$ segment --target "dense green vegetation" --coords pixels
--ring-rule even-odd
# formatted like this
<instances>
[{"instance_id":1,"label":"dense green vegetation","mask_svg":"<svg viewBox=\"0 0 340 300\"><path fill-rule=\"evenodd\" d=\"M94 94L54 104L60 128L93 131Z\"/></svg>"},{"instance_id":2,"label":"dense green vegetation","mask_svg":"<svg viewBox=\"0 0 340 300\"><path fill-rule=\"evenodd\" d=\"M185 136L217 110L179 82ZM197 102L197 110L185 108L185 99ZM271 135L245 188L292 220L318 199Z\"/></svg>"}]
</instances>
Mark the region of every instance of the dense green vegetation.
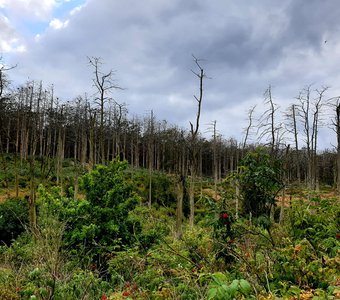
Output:
<instances>
[{"instance_id":1,"label":"dense green vegetation","mask_svg":"<svg viewBox=\"0 0 340 300\"><path fill-rule=\"evenodd\" d=\"M339 281L340 247L339 235L340 207L338 198L334 196L323 197L321 192L312 192L301 187L289 188L284 192L292 196L290 203L284 203L284 218L279 220L278 215L280 211L275 202L279 192L283 190L282 163L271 159L264 149L249 153L241 162L237 171L217 186L217 198L212 180L201 180L195 187L196 209L194 226L190 227L188 221L188 195L185 186L183 234L180 239L176 239L176 203L178 178L172 174L131 168L125 161L114 160L106 165L97 165L90 171L80 170L70 162L64 161L63 190L55 180L44 181L37 160L34 172L38 187L36 197L37 221L35 226L29 225L27 197L11 198L11 191L15 189L16 173L15 157L6 156L6 170L2 169L2 193L9 193L8 199L0 204L0 228L2 244L0 248L0 298L5 300L26 299L230 299L337 299L340 295ZM20 172L21 194L29 193L30 172L23 165ZM79 174L79 193L75 196L74 190L76 185L75 174ZM152 176L152 198L149 206L149 176ZM240 198L237 197L236 184L240 187Z\"/></svg>"}]
</instances>

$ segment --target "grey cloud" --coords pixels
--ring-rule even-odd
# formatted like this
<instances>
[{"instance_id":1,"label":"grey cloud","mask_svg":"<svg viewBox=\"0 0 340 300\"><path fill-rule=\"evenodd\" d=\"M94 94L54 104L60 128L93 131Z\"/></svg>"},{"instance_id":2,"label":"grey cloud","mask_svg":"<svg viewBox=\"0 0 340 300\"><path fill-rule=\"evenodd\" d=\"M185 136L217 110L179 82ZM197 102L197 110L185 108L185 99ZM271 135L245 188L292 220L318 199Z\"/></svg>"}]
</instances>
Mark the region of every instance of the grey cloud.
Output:
<instances>
[{"instance_id":1,"label":"grey cloud","mask_svg":"<svg viewBox=\"0 0 340 300\"><path fill-rule=\"evenodd\" d=\"M202 119L207 124L210 118L215 118L225 134L241 135L246 122L247 105L252 105L255 100L261 101L264 91L271 83L274 87L274 94L282 106L291 102L301 88L312 81L329 80L334 85L339 63L328 61L326 65L319 64L326 54L322 38L329 39L328 57L334 57L334 61L339 61L337 54L339 27L337 18L340 8L337 1L296 0L228 1L224 0L208 1L199 0L173 1L147 0L143 1L123 0L91 0L82 10L72 16L67 27L58 31L50 29L43 35L39 43L32 42L28 47L29 51L18 60L22 74L26 73L55 84L56 90L65 98L73 97L80 93L91 90L92 70L87 66L86 55L103 57L103 70L116 69L117 82L127 90L114 94L118 101L127 102L132 114L143 114L153 108L157 117L185 126L196 116L194 94L198 94L198 81L190 70L195 68L191 55L205 59L202 63L209 78L204 82L205 96L203 106Z\"/></svg>"},{"instance_id":2,"label":"grey cloud","mask_svg":"<svg viewBox=\"0 0 340 300\"><path fill-rule=\"evenodd\" d=\"M340 11L339 1L334 0L324 1L312 0L307 2L302 0L295 1L292 1L287 11L287 13L290 17L289 27L287 31L287 35L294 40L297 45L308 47L312 47L315 51L319 51L325 40L323 39L333 38L334 34L338 34L340 29L339 19Z\"/></svg>"}]
</instances>

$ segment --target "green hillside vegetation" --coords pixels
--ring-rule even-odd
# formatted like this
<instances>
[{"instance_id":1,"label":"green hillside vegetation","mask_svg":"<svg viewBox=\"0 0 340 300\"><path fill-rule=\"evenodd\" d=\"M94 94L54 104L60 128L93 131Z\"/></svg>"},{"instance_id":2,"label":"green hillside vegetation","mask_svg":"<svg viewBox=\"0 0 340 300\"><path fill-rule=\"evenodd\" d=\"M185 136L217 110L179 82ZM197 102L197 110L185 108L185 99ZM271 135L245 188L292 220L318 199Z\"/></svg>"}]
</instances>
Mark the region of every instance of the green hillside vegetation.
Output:
<instances>
[{"instance_id":1,"label":"green hillside vegetation","mask_svg":"<svg viewBox=\"0 0 340 300\"><path fill-rule=\"evenodd\" d=\"M79 180L79 193L74 197L74 173L79 172L71 162L65 162L63 191L53 179L43 186L44 179L36 166L36 181L40 183L36 196L37 224L30 224L28 199L24 197L11 197L1 203L0 208L1 256L0 299L234 299L337 299L340 294L339 253L340 249L339 232L340 207L338 197L323 197L323 192L312 192L300 187L285 190L287 200L282 210L279 202L275 201L284 189L281 162L271 160L265 150L259 149L248 154L240 164L238 171L233 173L217 186L217 196L213 180L202 178L197 182L195 192L196 209L194 227L188 225L189 211L188 183L184 186L182 237L176 238L176 205L178 176L152 171L152 206L149 205L149 170L130 168L126 161L115 160L105 165L97 165L90 171L83 170ZM15 192L16 171L14 156L5 156L8 168L2 173L4 194ZM21 193L29 195L29 173L24 165L19 175ZM239 184L240 196L236 194L235 181Z\"/></svg>"}]
</instances>

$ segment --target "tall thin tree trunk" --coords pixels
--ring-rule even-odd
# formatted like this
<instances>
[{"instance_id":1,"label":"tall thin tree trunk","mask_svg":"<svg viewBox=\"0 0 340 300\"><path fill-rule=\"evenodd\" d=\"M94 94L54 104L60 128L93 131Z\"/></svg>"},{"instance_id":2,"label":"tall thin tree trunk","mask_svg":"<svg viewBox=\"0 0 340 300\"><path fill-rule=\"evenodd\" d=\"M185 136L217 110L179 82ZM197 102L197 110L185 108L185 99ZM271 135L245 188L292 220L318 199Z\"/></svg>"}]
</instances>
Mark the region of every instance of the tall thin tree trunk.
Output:
<instances>
[{"instance_id":1,"label":"tall thin tree trunk","mask_svg":"<svg viewBox=\"0 0 340 300\"><path fill-rule=\"evenodd\" d=\"M191 141L190 142L190 160L189 158L190 166L189 165L190 174L189 200L190 215L189 213L189 224L192 228L194 224L195 206L195 184L197 173L198 165L197 167L198 161L198 148L197 150L198 145L197 140L201 111L203 96L203 79L205 78L205 74L203 69L200 65L198 59L194 57L195 63L199 70L199 73L192 72L197 76L199 80L199 97L193 96L197 102L198 106L197 110L195 126L190 122Z\"/></svg>"},{"instance_id":2,"label":"tall thin tree trunk","mask_svg":"<svg viewBox=\"0 0 340 300\"><path fill-rule=\"evenodd\" d=\"M177 184L176 191L177 202L176 213L176 230L175 235L176 239L181 239L182 235L182 231L183 213L183 202L185 186L185 178L182 174Z\"/></svg>"},{"instance_id":3,"label":"tall thin tree trunk","mask_svg":"<svg viewBox=\"0 0 340 300\"><path fill-rule=\"evenodd\" d=\"M340 103L337 103L336 110L336 118L335 122L337 138L337 172L336 176L337 190L338 195L340 195Z\"/></svg>"}]
</instances>

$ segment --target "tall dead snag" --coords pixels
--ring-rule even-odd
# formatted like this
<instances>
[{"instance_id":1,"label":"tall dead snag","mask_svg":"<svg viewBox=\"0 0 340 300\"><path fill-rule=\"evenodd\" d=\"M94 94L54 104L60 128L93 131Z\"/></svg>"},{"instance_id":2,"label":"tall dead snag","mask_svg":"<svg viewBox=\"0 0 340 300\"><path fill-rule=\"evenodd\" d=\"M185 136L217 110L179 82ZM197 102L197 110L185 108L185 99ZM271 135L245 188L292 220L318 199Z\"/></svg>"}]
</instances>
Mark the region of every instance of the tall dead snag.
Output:
<instances>
[{"instance_id":1,"label":"tall dead snag","mask_svg":"<svg viewBox=\"0 0 340 300\"><path fill-rule=\"evenodd\" d=\"M217 136L216 123L216 119L213 123L213 164L214 182L214 188L215 200L217 200L217 191L218 175L218 170L220 163L219 165L218 159L217 142Z\"/></svg>"},{"instance_id":2,"label":"tall dead snag","mask_svg":"<svg viewBox=\"0 0 340 300\"><path fill-rule=\"evenodd\" d=\"M105 152L104 129L104 120L105 104L110 98L108 94L115 89L123 89L115 84L113 79L114 71L112 70L106 73L103 73L100 68L102 64L101 58L95 57L88 57L89 64L94 68L94 76L93 81L94 85L97 90L97 95L95 99L97 104L99 105L99 114L100 112L99 120L100 124L99 131L99 153L102 164L105 160Z\"/></svg>"},{"instance_id":3,"label":"tall dead snag","mask_svg":"<svg viewBox=\"0 0 340 300\"><path fill-rule=\"evenodd\" d=\"M218 132L217 127L217 123L215 119L210 125L212 126L207 130L212 131L212 139L211 143L212 151L212 166L214 181L214 196L216 200L218 197L218 191L217 186L221 179L221 163L222 165L221 159L221 155L222 141L221 136ZM202 146L200 149L200 177L202 177L203 170L202 169L202 159L203 161L202 152ZM201 195L202 193L202 179L201 181Z\"/></svg>"},{"instance_id":4,"label":"tall dead snag","mask_svg":"<svg viewBox=\"0 0 340 300\"><path fill-rule=\"evenodd\" d=\"M270 156L273 161L277 160L279 156L279 152L280 148L283 144L285 132L284 128L282 123L277 121L277 117L278 107L274 102L272 95L272 89L270 85L264 94L265 99L264 104L267 108L260 118L259 127L258 125L259 132L258 130L260 140L263 139L266 141L266 145L270 148ZM274 221L274 206L271 206L270 218ZM286 182L284 178L282 178L282 182Z\"/></svg>"},{"instance_id":5,"label":"tall dead snag","mask_svg":"<svg viewBox=\"0 0 340 300\"><path fill-rule=\"evenodd\" d=\"M185 192L185 176L181 175L177 183L176 190L177 205L176 210L176 227L175 238L177 239L181 239L182 235L182 231L183 211L183 200Z\"/></svg>"},{"instance_id":6,"label":"tall dead snag","mask_svg":"<svg viewBox=\"0 0 340 300\"><path fill-rule=\"evenodd\" d=\"M151 208L152 202L152 176L154 164L154 137L154 117L152 109L151 112L149 124L149 130L148 147L147 145L148 151L148 159L149 179L149 188L148 203L148 207Z\"/></svg>"},{"instance_id":7,"label":"tall dead snag","mask_svg":"<svg viewBox=\"0 0 340 300\"><path fill-rule=\"evenodd\" d=\"M333 129L336 134L337 143L336 148L336 170L334 175L335 179L334 181L336 184L337 194L340 195L340 97L337 97L329 99L328 104L334 111L335 113L332 122Z\"/></svg>"},{"instance_id":8,"label":"tall dead snag","mask_svg":"<svg viewBox=\"0 0 340 300\"><path fill-rule=\"evenodd\" d=\"M65 156L65 138L66 134L65 129L65 122L66 118L65 105L61 105L60 111L58 114L58 118L57 123L58 121L57 136L58 134L57 141L56 163L56 174L57 184L61 186L61 189L63 189L63 177L62 175L63 163Z\"/></svg>"},{"instance_id":9,"label":"tall dead snag","mask_svg":"<svg viewBox=\"0 0 340 300\"><path fill-rule=\"evenodd\" d=\"M245 135L242 148L242 156L246 147L249 137L251 134L251 130L253 127L253 117L256 106L257 105L255 105L251 107L248 112L248 125L245 129Z\"/></svg>"},{"instance_id":10,"label":"tall dead snag","mask_svg":"<svg viewBox=\"0 0 340 300\"><path fill-rule=\"evenodd\" d=\"M96 112L94 109L89 108L88 112L89 114L89 166L91 170L96 162L95 157L95 126L97 117Z\"/></svg>"},{"instance_id":11,"label":"tall dead snag","mask_svg":"<svg viewBox=\"0 0 340 300\"><path fill-rule=\"evenodd\" d=\"M317 96L314 101L313 123L313 127L312 131L313 135L312 142L313 140L313 146L312 144L313 152L312 163L314 171L314 184L316 189L319 190L319 170L318 165L317 150L317 146L319 129L319 125L321 117L322 112L322 108L324 105L324 94L328 89L328 87L324 87L320 90L318 89L316 90Z\"/></svg>"},{"instance_id":12,"label":"tall dead snag","mask_svg":"<svg viewBox=\"0 0 340 300\"><path fill-rule=\"evenodd\" d=\"M312 96L311 86L308 86L301 92L297 99L298 99L300 103L299 108L299 116L304 128L304 133L306 146L307 156L307 186L311 189L316 189L318 186L318 178L317 155L317 148L318 134L322 112L322 108L324 105L324 95L328 88L324 87L320 90L315 90L317 96L312 100L313 94Z\"/></svg>"},{"instance_id":13,"label":"tall dead snag","mask_svg":"<svg viewBox=\"0 0 340 300\"><path fill-rule=\"evenodd\" d=\"M241 160L244 155L244 154L247 144L249 137L252 133L252 128L254 127L253 122L253 116L255 111L256 105L254 105L249 109L248 114L248 124L246 128L245 129L245 135L242 146L241 153ZM236 213L235 214L236 219L238 219L239 209L240 205L239 204L241 198L240 189L240 185L239 180L237 175L234 180L235 190L235 209ZM236 171L239 175L240 174L241 170L240 168L236 167ZM238 152L237 149L237 142L236 145L236 152ZM231 172L233 172L233 168L231 168Z\"/></svg>"},{"instance_id":14,"label":"tall dead snag","mask_svg":"<svg viewBox=\"0 0 340 300\"><path fill-rule=\"evenodd\" d=\"M289 110L285 113L285 117L287 121L287 129L293 136L295 148L294 162L296 166L296 177L299 184L301 181L300 161L299 148L298 134L297 123L297 106L296 104L292 104L288 109Z\"/></svg>"},{"instance_id":15,"label":"tall dead snag","mask_svg":"<svg viewBox=\"0 0 340 300\"><path fill-rule=\"evenodd\" d=\"M310 125L310 95L311 91L310 90L310 85L302 90L297 98L298 99L300 103L299 108L299 116L302 123L303 124L305 140L306 145L307 157L307 164L306 181L309 188L312 188L312 163L311 165L312 158L311 160L312 154L311 144Z\"/></svg>"},{"instance_id":16,"label":"tall dead snag","mask_svg":"<svg viewBox=\"0 0 340 300\"><path fill-rule=\"evenodd\" d=\"M335 124L337 139L337 177L336 175L337 191L338 195L340 195L340 102L338 97L336 105L336 116L334 126Z\"/></svg>"},{"instance_id":17,"label":"tall dead snag","mask_svg":"<svg viewBox=\"0 0 340 300\"><path fill-rule=\"evenodd\" d=\"M267 108L260 118L258 127L259 141L263 140L270 149L271 156L277 155L277 151L282 143L284 135L283 125L281 123L277 122L277 118L276 118L279 107L274 103L272 95L272 89L270 85L266 91L265 91L264 95L265 101L264 99L264 104Z\"/></svg>"},{"instance_id":18,"label":"tall dead snag","mask_svg":"<svg viewBox=\"0 0 340 300\"><path fill-rule=\"evenodd\" d=\"M25 139L27 143L30 143L29 162L30 183L29 187L30 189L30 193L28 198L29 208L29 220L30 228L35 235L37 231L37 222L36 199L36 188L37 182L36 184L35 163L35 157L37 145L36 132L36 119L34 116L34 107L33 109L34 103L33 104L34 96L34 83L33 81L26 91L26 96L29 101L28 120L28 128L31 128L30 140L29 138ZM29 133L27 132L27 137Z\"/></svg>"},{"instance_id":19,"label":"tall dead snag","mask_svg":"<svg viewBox=\"0 0 340 300\"><path fill-rule=\"evenodd\" d=\"M194 199L195 187L195 182L197 174L198 168L198 155L199 151L198 146L198 134L202 103L203 97L203 81L206 76L203 69L200 64L200 60L193 56L196 65L198 69L197 73L196 71L191 70L195 76L196 75L199 80L199 95L198 97L194 95L194 97L197 102L197 108L196 121L194 126L190 121L190 153L189 170L191 175L189 189L189 203L190 211L189 220L189 224L192 228L194 224L194 217L195 203Z\"/></svg>"},{"instance_id":20,"label":"tall dead snag","mask_svg":"<svg viewBox=\"0 0 340 300\"><path fill-rule=\"evenodd\" d=\"M126 121L128 111L125 103L121 104L115 102L114 104L113 111L113 128L114 132L113 143L112 148L113 146L113 157L117 157L118 156L122 159L124 156L123 152L123 148L121 138L122 140L123 131Z\"/></svg>"}]
</instances>

